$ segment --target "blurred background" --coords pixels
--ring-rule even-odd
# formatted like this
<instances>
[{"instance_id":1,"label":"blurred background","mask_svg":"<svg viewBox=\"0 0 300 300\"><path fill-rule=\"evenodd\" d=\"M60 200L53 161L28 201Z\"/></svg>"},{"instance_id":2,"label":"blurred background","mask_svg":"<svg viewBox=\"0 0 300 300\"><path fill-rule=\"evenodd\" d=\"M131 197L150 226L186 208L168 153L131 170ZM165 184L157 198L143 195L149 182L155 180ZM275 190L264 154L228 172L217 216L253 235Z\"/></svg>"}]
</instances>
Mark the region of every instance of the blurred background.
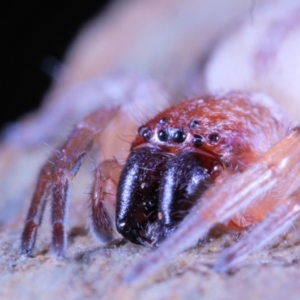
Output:
<instances>
[{"instance_id":1,"label":"blurred background","mask_svg":"<svg viewBox=\"0 0 300 300\"><path fill-rule=\"evenodd\" d=\"M2 78L1 82L2 96L2 101L8 104L5 108L0 110L0 131L6 123L15 121L23 114L37 108L42 98L49 87L55 72L61 65L64 59L64 55L67 48L75 37L80 28L89 20L95 16L104 13L110 1L108 0L96 1L86 1L76 2L68 0L64 1L26 1L18 0L16 1L6 2L4 7L0 10L1 18L2 56Z\"/></svg>"}]
</instances>

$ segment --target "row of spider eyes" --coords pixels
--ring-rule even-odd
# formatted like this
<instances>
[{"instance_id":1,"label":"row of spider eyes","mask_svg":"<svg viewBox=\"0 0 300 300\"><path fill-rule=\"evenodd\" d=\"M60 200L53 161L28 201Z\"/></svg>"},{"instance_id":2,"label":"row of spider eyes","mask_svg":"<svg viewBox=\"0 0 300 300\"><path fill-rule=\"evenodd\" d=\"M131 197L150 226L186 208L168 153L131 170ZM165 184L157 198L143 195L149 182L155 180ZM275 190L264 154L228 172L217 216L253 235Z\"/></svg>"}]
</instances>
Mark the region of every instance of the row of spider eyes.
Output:
<instances>
[{"instance_id":1,"label":"row of spider eyes","mask_svg":"<svg viewBox=\"0 0 300 300\"><path fill-rule=\"evenodd\" d=\"M185 140L187 136L186 132L182 129L178 129L173 133L172 137L170 136L169 131L166 127L158 132L158 139L163 142L167 142L171 138L174 142L179 143L183 143ZM143 125L138 130L138 134L143 137L144 141L146 142L150 141L150 140L152 136L152 130ZM200 146L204 144L205 138L200 135L195 134L192 141L195 147L196 146ZM218 133L212 133L208 135L208 140L212 143L217 144L220 139L220 137ZM190 129L194 129L200 126L199 121L195 120L192 120L188 125ZM169 120L167 118L163 118L158 121L158 124L163 125Z\"/></svg>"}]
</instances>

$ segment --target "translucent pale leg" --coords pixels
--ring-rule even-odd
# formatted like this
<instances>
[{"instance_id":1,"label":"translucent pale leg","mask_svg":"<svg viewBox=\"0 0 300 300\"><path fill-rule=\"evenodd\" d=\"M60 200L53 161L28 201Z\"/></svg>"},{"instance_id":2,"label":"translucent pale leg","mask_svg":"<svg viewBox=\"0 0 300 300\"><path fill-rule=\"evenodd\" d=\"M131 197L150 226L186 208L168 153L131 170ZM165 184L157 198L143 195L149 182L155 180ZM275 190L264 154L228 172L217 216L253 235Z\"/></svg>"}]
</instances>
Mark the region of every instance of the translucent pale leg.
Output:
<instances>
[{"instance_id":1,"label":"translucent pale leg","mask_svg":"<svg viewBox=\"0 0 300 300\"><path fill-rule=\"evenodd\" d=\"M219 181L216 185L208 190L198 204L185 219L176 231L166 240L161 245L158 249L148 255L135 265L127 270L122 276L124 281L128 283L141 280L164 264L172 259L184 250L196 244L200 238L204 236L215 223L225 223L238 212L245 208L250 204L263 199L265 193L275 187L277 182L283 179L295 165L300 164L300 128L298 127L291 131L289 135L268 151L258 162L254 164L242 174L236 174Z\"/></svg>"},{"instance_id":2,"label":"translucent pale leg","mask_svg":"<svg viewBox=\"0 0 300 300\"><path fill-rule=\"evenodd\" d=\"M65 227L66 221L66 214L69 186L70 182L78 170L84 156L91 146L95 135L100 133L102 129L106 126L116 113L118 108L112 109L100 110L88 116L75 126L67 141L56 154L43 168L40 174L35 192L30 206L21 240L21 254L29 254L32 252L35 242L38 228L41 222L46 202L52 191L52 204L51 219L53 228L52 235L52 249L57 256L63 256L66 248L66 231Z\"/></svg>"},{"instance_id":3,"label":"translucent pale leg","mask_svg":"<svg viewBox=\"0 0 300 300\"><path fill-rule=\"evenodd\" d=\"M253 230L242 239L232 246L224 251L220 256L214 266L215 270L219 272L225 272L234 266L246 256L256 250L261 248L274 238L283 233L287 228L291 226L300 215L300 189L287 199L286 203L282 204L263 221L259 224L255 226Z\"/></svg>"}]
</instances>

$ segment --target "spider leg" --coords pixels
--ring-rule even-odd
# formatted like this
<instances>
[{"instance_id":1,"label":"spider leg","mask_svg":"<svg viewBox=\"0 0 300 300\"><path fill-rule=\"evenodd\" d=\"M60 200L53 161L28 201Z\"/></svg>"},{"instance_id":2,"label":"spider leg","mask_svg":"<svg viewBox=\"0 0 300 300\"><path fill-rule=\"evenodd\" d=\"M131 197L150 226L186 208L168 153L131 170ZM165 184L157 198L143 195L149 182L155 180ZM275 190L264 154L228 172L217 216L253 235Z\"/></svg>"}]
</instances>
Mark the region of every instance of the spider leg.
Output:
<instances>
[{"instance_id":1,"label":"spider leg","mask_svg":"<svg viewBox=\"0 0 300 300\"><path fill-rule=\"evenodd\" d=\"M293 224L296 219L300 216L300 189L287 198L286 202L282 204L277 208L264 220L259 224L256 225L251 232L238 242L223 252L219 257L214 266L214 269L219 272L225 272L234 266L246 256L256 250L261 248L274 238L282 233Z\"/></svg>"},{"instance_id":2,"label":"spider leg","mask_svg":"<svg viewBox=\"0 0 300 300\"><path fill-rule=\"evenodd\" d=\"M271 194L271 198L276 199L276 206L272 212L260 223L254 226L254 228L242 239L222 252L214 266L215 270L219 272L225 272L236 265L245 257L249 254L261 248L274 238L282 233L289 228L300 215L300 183L299 179L300 169L300 163L298 162L282 181L279 182L274 190ZM260 205L259 201L256 205Z\"/></svg>"},{"instance_id":3,"label":"spider leg","mask_svg":"<svg viewBox=\"0 0 300 300\"><path fill-rule=\"evenodd\" d=\"M112 192L115 196L115 193L119 177L121 171L121 167L118 162L114 159L110 160L107 160L98 165L94 173L94 183L92 187L91 194L91 228L93 233L95 237L101 241L108 242L112 240L113 234L113 227L112 222L106 207L105 203ZM112 191L108 191L110 182L113 184Z\"/></svg>"},{"instance_id":4,"label":"spider leg","mask_svg":"<svg viewBox=\"0 0 300 300\"><path fill-rule=\"evenodd\" d=\"M21 254L31 254L35 243L38 227L42 221L42 217L46 202L52 191L52 204L51 219L53 228L52 233L52 249L57 256L63 256L67 245L65 228L67 201L70 181L74 177L80 166L83 158L86 153L92 145L94 136L99 133L117 112L118 108L113 109L99 110L88 116L76 125L65 144L61 148L53 160L45 164L40 174L35 192L30 206L21 240Z\"/></svg>"},{"instance_id":5,"label":"spider leg","mask_svg":"<svg viewBox=\"0 0 300 300\"><path fill-rule=\"evenodd\" d=\"M190 213L171 236L162 243L158 249L148 255L135 265L127 270L123 275L123 281L130 283L141 280L167 262L186 249L196 244L200 238L204 236L213 225L217 223L225 223L237 213L252 203L257 201L263 198L266 192L271 190L281 179L285 177L294 166L300 163L299 155L300 151L300 127L296 127L281 141L272 148L256 163L251 166L241 174L235 174L226 178L226 171L213 187L208 190Z\"/></svg>"},{"instance_id":6,"label":"spider leg","mask_svg":"<svg viewBox=\"0 0 300 300\"><path fill-rule=\"evenodd\" d=\"M25 226L22 234L21 241L20 253L26 255L31 253L34 247L38 228L42 222L42 218L46 203L51 191L51 184L53 163L56 161L56 157L54 156L44 165L39 175L37 184L31 203L27 216Z\"/></svg>"}]
</instances>

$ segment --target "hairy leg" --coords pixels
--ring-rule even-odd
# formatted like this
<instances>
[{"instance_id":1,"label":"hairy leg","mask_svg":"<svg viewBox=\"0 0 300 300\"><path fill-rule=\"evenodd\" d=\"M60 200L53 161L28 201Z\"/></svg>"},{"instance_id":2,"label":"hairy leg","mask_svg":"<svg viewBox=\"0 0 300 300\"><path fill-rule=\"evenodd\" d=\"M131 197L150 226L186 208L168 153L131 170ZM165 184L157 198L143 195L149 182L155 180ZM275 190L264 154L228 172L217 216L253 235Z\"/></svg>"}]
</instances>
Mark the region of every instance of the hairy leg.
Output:
<instances>
[{"instance_id":1,"label":"hairy leg","mask_svg":"<svg viewBox=\"0 0 300 300\"><path fill-rule=\"evenodd\" d=\"M225 272L234 266L246 256L256 250L261 248L274 238L281 234L293 224L296 219L300 216L300 189L299 189L289 197L284 203L280 205L264 220L253 228L253 230L242 239L228 249L224 250L216 262L214 267L217 272Z\"/></svg>"},{"instance_id":2,"label":"hairy leg","mask_svg":"<svg viewBox=\"0 0 300 300\"><path fill-rule=\"evenodd\" d=\"M84 156L91 146L95 135L100 133L103 128L107 125L117 112L119 108L99 110L88 116L76 125L65 144L60 149L43 168L40 174L36 188L27 217L24 230L22 235L21 246L21 254L31 254L35 243L38 227L42 220L43 213L47 200L52 192L52 208L51 219L53 228L52 235L52 246L54 253L58 256L63 256L66 248L66 237L65 228L67 203L70 180L74 177L79 168Z\"/></svg>"},{"instance_id":3,"label":"hairy leg","mask_svg":"<svg viewBox=\"0 0 300 300\"><path fill-rule=\"evenodd\" d=\"M38 228L42 222L42 218L46 203L50 195L51 191L52 183L51 185L53 164L57 161L54 155L43 167L39 175L38 180L34 194L31 203L27 216L25 226L22 234L21 243L21 248L20 250L21 254L30 254L34 247Z\"/></svg>"}]
</instances>

